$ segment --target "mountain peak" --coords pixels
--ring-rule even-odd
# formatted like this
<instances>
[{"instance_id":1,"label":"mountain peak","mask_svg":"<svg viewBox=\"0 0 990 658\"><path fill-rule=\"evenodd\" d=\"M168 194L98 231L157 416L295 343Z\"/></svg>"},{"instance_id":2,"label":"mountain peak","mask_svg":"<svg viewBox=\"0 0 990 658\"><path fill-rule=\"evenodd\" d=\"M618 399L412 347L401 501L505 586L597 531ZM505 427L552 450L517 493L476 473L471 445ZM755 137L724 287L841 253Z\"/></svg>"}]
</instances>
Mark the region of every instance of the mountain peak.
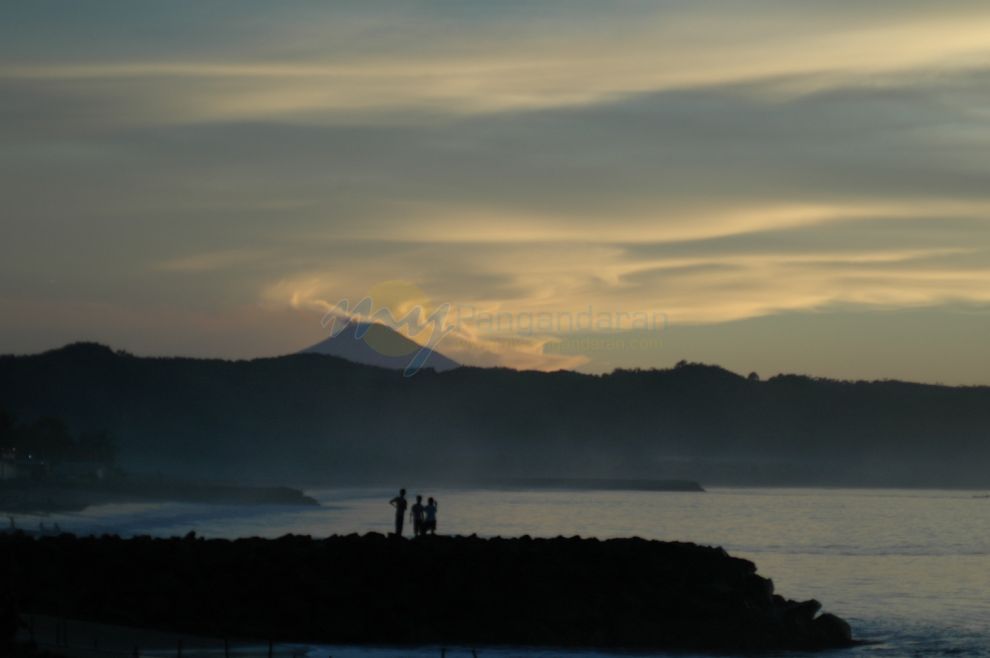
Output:
<instances>
[{"instance_id":1,"label":"mountain peak","mask_svg":"<svg viewBox=\"0 0 990 658\"><path fill-rule=\"evenodd\" d=\"M405 370L422 347L417 343L398 332L382 324L351 322L341 332L301 351L301 353L311 353L329 355L345 359L357 363L398 370ZM458 368L460 364L438 352L434 351L427 357L422 366L439 372Z\"/></svg>"}]
</instances>

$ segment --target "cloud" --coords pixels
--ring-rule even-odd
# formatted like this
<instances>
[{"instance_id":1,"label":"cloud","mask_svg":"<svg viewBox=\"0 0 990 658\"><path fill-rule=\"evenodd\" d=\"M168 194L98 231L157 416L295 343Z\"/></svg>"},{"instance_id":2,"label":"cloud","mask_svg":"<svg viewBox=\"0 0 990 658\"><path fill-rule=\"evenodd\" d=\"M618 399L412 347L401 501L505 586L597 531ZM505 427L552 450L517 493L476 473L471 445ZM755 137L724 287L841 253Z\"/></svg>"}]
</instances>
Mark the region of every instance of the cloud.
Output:
<instances>
[{"instance_id":1,"label":"cloud","mask_svg":"<svg viewBox=\"0 0 990 658\"><path fill-rule=\"evenodd\" d=\"M52 21L44 3L12 9L0 28L0 178L5 206L0 254L0 296L40 325L48 321L34 303L76 303L93 319L165 307L190 336L198 314L235 315L248 308L301 323L293 336L318 331L319 304L362 295L381 280L406 279L440 300L494 313L577 312L587 307L665 313L677 324L700 325L858 305L887 309L985 303L990 253L990 185L986 6L975 2L760 2L647 2L606 9L598 3L399 3L357 7L254 4L257 14L221 4L183 10L108 3ZM468 325L452 347L467 362L545 368L591 366L583 355L547 354L559 335L499 336ZM230 343L211 338L220 352Z\"/></svg>"},{"instance_id":2,"label":"cloud","mask_svg":"<svg viewBox=\"0 0 990 658\"><path fill-rule=\"evenodd\" d=\"M990 249L986 221L964 217L945 221L945 228L927 219L898 216L859 221L846 219L787 228L686 241L635 244L571 242L567 243L392 243L388 245L389 272L404 272L437 303L449 303L461 329L458 357L466 363L493 363L490 344L510 347L500 364L533 366L532 353L561 338L560 327L530 335L515 329L504 332L478 321L480 317L580 313L586 309L613 315L627 313L625 330L631 328L631 314L662 315L675 325L718 323L791 311L820 312L844 304L891 308L931 307L950 303L990 303L984 283L990 273ZM311 270L297 279L283 280L263 290L266 303L326 310L342 298L357 300L375 286L375 278L382 270L379 261L366 259L371 244L364 244L353 259L344 255L345 245L333 258L333 268ZM459 254L452 264L445 255L453 251ZM557 362L549 358L543 365L554 369ZM898 239L884 238L894 230ZM466 281L457 273L470 271ZM506 338L523 341L515 346Z\"/></svg>"},{"instance_id":3,"label":"cloud","mask_svg":"<svg viewBox=\"0 0 990 658\"><path fill-rule=\"evenodd\" d=\"M740 3L627 3L625 11L608 12L587 4L575 11L568 3L552 3L538 9L517 5L483 13L476 5L459 17L444 6L411 8L398 5L377 12L291 7L272 17L268 32L260 32L235 12L207 15L189 13L184 21L158 15L160 36L140 45L107 33L110 45L97 41L107 27L95 24L89 38L72 35L52 55L20 40L20 57L0 68L0 77L116 99L121 108L110 120L137 117L163 123L271 119L317 120L321 115L414 108L445 113L497 112L595 104L645 92L726 84L771 77L791 77L791 86L800 90L848 82L850 78L978 63L988 52L985 33L990 11L968 2L940 3L939 12L915 3L886 4L883 11L778 2ZM118 14L117 21L150 22L156 10ZM190 33L206 33L177 56L173 43ZM28 15L28 27L50 31Z\"/></svg>"},{"instance_id":4,"label":"cloud","mask_svg":"<svg viewBox=\"0 0 990 658\"><path fill-rule=\"evenodd\" d=\"M270 254L262 250L223 250L194 254L167 260L155 265L156 269L173 272L208 272L223 269L228 269L263 259Z\"/></svg>"}]
</instances>

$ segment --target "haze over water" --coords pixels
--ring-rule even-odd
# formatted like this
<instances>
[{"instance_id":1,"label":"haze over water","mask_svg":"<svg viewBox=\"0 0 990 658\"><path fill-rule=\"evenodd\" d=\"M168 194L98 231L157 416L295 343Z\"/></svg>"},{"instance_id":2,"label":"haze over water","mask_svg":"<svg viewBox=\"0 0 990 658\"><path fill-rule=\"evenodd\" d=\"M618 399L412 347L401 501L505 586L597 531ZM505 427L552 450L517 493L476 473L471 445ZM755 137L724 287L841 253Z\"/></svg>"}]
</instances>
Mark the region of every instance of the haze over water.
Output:
<instances>
[{"instance_id":1,"label":"haze over water","mask_svg":"<svg viewBox=\"0 0 990 658\"><path fill-rule=\"evenodd\" d=\"M990 655L990 500L970 491L800 489L715 489L705 493L440 490L409 487L410 494L434 495L440 500L439 529L442 534L614 537L629 536L720 545L734 555L754 560L761 574L774 580L778 594L795 599L817 598L826 609L851 621L856 637L878 643L831 655L895 656ZM71 515L56 515L45 519L46 526L57 521L63 530L100 533L182 535L192 530L205 537L278 536L288 533L322 535L389 531L391 524L390 489L330 490L309 490L324 506L319 508L243 507L179 504L106 505ZM418 651L333 647L332 656L411 656ZM485 649L484 656L599 655L593 652L545 652ZM327 647L320 647L309 655L326 655ZM19 517L22 524L35 523L33 517ZM422 655L437 655L430 647Z\"/></svg>"}]
</instances>

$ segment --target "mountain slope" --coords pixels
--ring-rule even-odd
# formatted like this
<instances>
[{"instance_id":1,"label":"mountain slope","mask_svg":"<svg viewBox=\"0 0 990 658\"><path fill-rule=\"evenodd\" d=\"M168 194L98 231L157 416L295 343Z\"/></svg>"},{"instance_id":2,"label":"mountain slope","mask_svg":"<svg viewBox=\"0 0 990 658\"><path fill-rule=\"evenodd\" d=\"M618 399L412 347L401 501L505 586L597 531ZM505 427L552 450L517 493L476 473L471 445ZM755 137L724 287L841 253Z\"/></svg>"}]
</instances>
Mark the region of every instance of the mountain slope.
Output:
<instances>
[{"instance_id":1,"label":"mountain slope","mask_svg":"<svg viewBox=\"0 0 990 658\"><path fill-rule=\"evenodd\" d=\"M668 370L615 372L600 376L564 372L546 373L464 367L441 373L426 369L413 376L314 353L245 361L134 357L97 345L76 345L34 356L0 357L0 405L25 422L42 415L62 416L74 431L106 428L118 436L125 468L237 481L327 482L470 481L474 478L599 478L694 479L706 484L827 484L869 486L990 486L990 388L934 386L896 382L841 382L789 375L754 382L717 367L690 364Z\"/></svg>"},{"instance_id":2,"label":"mountain slope","mask_svg":"<svg viewBox=\"0 0 990 658\"><path fill-rule=\"evenodd\" d=\"M422 347L393 329L377 323L373 324L350 322L343 331L301 351L301 353L312 353L333 356L346 359L352 362L397 370L406 370ZM456 368L461 365L436 351L432 351L426 358L421 367L430 368L440 372Z\"/></svg>"}]
</instances>

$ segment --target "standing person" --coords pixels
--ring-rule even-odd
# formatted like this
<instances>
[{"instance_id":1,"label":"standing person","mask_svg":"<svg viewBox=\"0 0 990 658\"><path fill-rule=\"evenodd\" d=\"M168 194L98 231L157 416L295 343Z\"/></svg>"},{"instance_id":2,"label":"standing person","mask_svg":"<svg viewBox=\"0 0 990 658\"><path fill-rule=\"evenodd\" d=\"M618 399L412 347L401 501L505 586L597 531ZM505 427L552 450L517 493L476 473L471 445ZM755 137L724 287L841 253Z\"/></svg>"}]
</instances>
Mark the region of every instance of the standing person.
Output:
<instances>
[{"instance_id":1,"label":"standing person","mask_svg":"<svg viewBox=\"0 0 990 658\"><path fill-rule=\"evenodd\" d=\"M438 503L433 497L429 497L425 510L425 518L423 532L435 535L436 527L436 518Z\"/></svg>"},{"instance_id":2,"label":"standing person","mask_svg":"<svg viewBox=\"0 0 990 658\"><path fill-rule=\"evenodd\" d=\"M424 516L424 506L422 503L422 496L417 494L416 502L411 509L411 517L413 524L414 532L414 536L418 537L423 534L424 530L423 526Z\"/></svg>"},{"instance_id":3,"label":"standing person","mask_svg":"<svg viewBox=\"0 0 990 658\"><path fill-rule=\"evenodd\" d=\"M407 501L405 497L406 490L404 488L399 490L399 495L391 500L390 503L395 509L395 534L398 538L402 536L405 511L407 507Z\"/></svg>"}]
</instances>

